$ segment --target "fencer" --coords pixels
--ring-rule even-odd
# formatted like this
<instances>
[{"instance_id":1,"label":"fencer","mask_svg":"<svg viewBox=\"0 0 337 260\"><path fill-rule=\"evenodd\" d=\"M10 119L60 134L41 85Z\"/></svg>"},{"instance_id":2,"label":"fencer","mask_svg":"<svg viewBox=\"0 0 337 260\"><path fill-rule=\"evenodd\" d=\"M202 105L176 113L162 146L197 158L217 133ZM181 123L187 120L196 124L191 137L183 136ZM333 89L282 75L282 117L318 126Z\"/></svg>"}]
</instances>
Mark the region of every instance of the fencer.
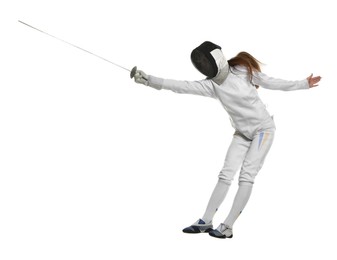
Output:
<instances>
[{"instance_id":1,"label":"fencer","mask_svg":"<svg viewBox=\"0 0 337 260\"><path fill-rule=\"evenodd\" d=\"M212 193L203 216L190 226L182 230L186 233L202 233L206 232L210 235L217 238L233 238L233 225L245 207L250 197L255 179L262 166L273 142L276 127L273 119L258 95L258 86L268 89L288 91L309 89L318 85L321 77L312 75L302 80L293 81L273 78L261 72L260 62L247 52L242 52L227 61L219 45L206 41L194 49L191 54L191 60L196 69L207 77L197 81L188 81L165 79L146 74L141 70L137 70L134 77L134 81L159 90L164 89L178 93L199 95L213 98L219 101L228 114L233 127L235 131L230 145L227 152L223 167L219 173L217 183ZM213 217L224 200L235 175L240 169L239 186L230 211L226 219L217 228L213 230Z\"/></svg>"}]
</instances>

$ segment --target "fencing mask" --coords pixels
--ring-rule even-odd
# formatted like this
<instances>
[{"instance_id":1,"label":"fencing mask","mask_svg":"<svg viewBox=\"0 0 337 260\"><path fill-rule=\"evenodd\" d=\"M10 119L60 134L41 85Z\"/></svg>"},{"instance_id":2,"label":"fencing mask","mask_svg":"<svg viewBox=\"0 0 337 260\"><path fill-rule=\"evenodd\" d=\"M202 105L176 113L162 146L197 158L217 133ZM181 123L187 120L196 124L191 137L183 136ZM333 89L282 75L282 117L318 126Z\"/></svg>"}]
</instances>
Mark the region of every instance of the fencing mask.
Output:
<instances>
[{"instance_id":1,"label":"fencing mask","mask_svg":"<svg viewBox=\"0 0 337 260\"><path fill-rule=\"evenodd\" d=\"M221 47L209 41L206 41L192 51L191 56L191 60L196 69L210 79L216 78L221 76L221 81L224 81L224 76L227 76L228 72L228 63L221 50Z\"/></svg>"}]
</instances>

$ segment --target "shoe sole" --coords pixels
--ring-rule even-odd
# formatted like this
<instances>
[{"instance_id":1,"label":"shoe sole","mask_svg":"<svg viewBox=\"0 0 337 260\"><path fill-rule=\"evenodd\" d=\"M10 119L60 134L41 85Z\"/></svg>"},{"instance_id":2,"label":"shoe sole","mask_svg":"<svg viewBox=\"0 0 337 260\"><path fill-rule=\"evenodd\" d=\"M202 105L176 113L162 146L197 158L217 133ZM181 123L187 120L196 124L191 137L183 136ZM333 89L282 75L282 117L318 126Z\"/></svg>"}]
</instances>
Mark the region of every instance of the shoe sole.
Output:
<instances>
[{"instance_id":1,"label":"shoe sole","mask_svg":"<svg viewBox=\"0 0 337 260\"><path fill-rule=\"evenodd\" d=\"M216 238L223 239L229 238L229 239L233 237L233 235L227 237L226 235L218 236L212 233L209 233L209 235Z\"/></svg>"}]
</instances>

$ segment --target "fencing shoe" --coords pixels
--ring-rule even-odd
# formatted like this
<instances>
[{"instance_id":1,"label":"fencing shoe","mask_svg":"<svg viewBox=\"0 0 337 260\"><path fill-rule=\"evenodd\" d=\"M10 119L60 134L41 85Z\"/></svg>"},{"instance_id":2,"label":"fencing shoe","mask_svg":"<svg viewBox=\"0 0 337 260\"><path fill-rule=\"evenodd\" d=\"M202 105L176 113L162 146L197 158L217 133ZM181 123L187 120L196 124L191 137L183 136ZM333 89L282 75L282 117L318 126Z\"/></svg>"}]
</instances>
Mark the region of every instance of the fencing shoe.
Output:
<instances>
[{"instance_id":1,"label":"fencing shoe","mask_svg":"<svg viewBox=\"0 0 337 260\"><path fill-rule=\"evenodd\" d=\"M186 233L207 233L213 230L213 226L211 222L207 224L201 219L200 219L194 223L190 226L183 229L183 232Z\"/></svg>"},{"instance_id":2,"label":"fencing shoe","mask_svg":"<svg viewBox=\"0 0 337 260\"><path fill-rule=\"evenodd\" d=\"M209 235L213 237L224 239L227 238L231 238L233 237L233 233L232 228L231 228L223 223L221 223L218 227L218 228L209 232Z\"/></svg>"}]
</instances>

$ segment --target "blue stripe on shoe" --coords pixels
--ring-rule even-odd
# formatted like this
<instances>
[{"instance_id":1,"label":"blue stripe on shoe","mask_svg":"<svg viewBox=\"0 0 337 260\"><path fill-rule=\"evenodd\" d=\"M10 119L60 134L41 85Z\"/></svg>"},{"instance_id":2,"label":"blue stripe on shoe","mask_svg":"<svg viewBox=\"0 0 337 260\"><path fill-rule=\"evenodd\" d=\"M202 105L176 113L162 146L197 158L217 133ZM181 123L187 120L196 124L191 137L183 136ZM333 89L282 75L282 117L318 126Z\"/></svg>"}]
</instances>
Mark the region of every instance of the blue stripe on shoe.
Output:
<instances>
[{"instance_id":1,"label":"blue stripe on shoe","mask_svg":"<svg viewBox=\"0 0 337 260\"><path fill-rule=\"evenodd\" d=\"M201 219L200 218L198 224L207 224Z\"/></svg>"}]
</instances>

